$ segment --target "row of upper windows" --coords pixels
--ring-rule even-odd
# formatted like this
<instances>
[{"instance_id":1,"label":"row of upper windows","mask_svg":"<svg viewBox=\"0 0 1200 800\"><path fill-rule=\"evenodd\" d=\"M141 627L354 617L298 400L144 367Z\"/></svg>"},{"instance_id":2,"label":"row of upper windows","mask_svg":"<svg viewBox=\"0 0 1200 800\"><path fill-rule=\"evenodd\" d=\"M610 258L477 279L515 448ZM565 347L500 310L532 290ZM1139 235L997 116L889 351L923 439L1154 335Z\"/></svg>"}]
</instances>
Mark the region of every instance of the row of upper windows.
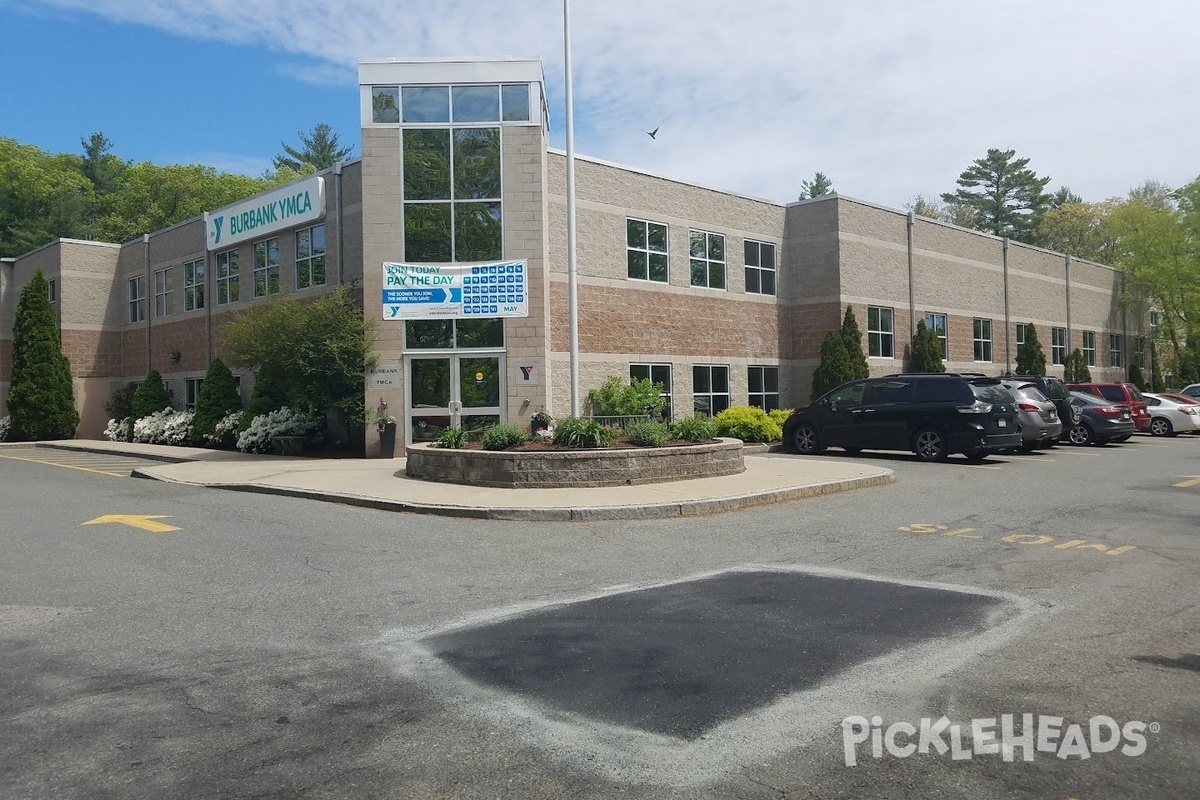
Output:
<instances>
[{"instance_id":1,"label":"row of upper windows","mask_svg":"<svg viewBox=\"0 0 1200 800\"><path fill-rule=\"evenodd\" d=\"M482 85L372 86L372 121L376 124L431 124L497 122L531 122L530 83Z\"/></svg>"},{"instance_id":2,"label":"row of upper windows","mask_svg":"<svg viewBox=\"0 0 1200 800\"><path fill-rule=\"evenodd\" d=\"M627 274L630 279L664 283L668 283L670 270L669 247L669 229L667 224L642 219L628 218L627 223ZM690 228L689 233L689 285L722 290L727 289L727 265L726 238L724 234ZM777 290L776 248L774 244L746 239L743 246L746 293L775 295Z\"/></svg>"},{"instance_id":3,"label":"row of upper windows","mask_svg":"<svg viewBox=\"0 0 1200 800\"><path fill-rule=\"evenodd\" d=\"M129 323L145 321L147 312L148 289L153 289L154 317L159 318L176 314L174 276L175 266L154 271L152 286L148 287L145 275L129 279ZM324 224L295 231L295 285L298 290L326 285L326 249ZM279 238L274 237L252 244L253 262L252 274L254 298L280 293L280 274L281 264ZM216 305L222 305L238 301L240 297L239 249L232 249L214 255ZM182 263L182 312L189 312L205 308L207 286L204 259L199 259Z\"/></svg>"},{"instance_id":4,"label":"row of upper windows","mask_svg":"<svg viewBox=\"0 0 1200 800\"><path fill-rule=\"evenodd\" d=\"M895 358L894 308L868 305L867 318L868 356L874 358ZM993 361L992 319L974 318L972 322L973 353L975 363L989 363ZM940 342L943 359L949 359L947 315L942 313L926 312L924 318L926 328L934 332ZM1067 353L1067 332L1065 327L1051 327L1051 364L1065 365ZM1124 362L1124 343L1122 334L1109 333L1108 337L1109 353L1108 366L1121 367ZM1089 367L1097 365L1096 332L1084 330L1082 334L1082 352ZM1134 337L1133 363L1141 369L1145 366L1145 336ZM1016 344L1018 348L1024 345L1031 323L1016 323Z\"/></svg>"}]
</instances>

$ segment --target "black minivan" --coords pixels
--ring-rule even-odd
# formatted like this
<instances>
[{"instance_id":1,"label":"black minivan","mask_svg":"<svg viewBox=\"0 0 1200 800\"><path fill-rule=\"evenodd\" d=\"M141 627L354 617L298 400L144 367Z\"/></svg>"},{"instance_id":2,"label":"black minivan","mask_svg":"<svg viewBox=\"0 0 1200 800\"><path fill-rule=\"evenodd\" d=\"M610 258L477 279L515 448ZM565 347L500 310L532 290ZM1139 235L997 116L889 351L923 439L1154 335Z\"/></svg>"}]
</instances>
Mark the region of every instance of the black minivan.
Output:
<instances>
[{"instance_id":1,"label":"black minivan","mask_svg":"<svg viewBox=\"0 0 1200 800\"><path fill-rule=\"evenodd\" d=\"M784 425L784 442L802 454L815 454L829 447L838 447L852 454L865 449L913 451L921 461L941 461L953 453L962 453L972 460L982 459L990 453L1022 444L1015 399L997 378L944 374L898 374L851 382L829 392L807 407L795 410Z\"/></svg>"}]
</instances>

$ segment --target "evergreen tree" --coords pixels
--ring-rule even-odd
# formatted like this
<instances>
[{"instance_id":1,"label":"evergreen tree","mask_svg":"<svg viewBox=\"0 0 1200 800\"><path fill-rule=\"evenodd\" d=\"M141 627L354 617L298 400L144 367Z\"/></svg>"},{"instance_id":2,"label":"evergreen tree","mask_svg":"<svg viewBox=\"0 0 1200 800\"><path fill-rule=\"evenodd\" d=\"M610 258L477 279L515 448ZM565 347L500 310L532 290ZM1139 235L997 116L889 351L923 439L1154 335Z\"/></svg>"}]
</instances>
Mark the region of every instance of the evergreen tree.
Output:
<instances>
[{"instance_id":1,"label":"evergreen tree","mask_svg":"<svg viewBox=\"0 0 1200 800\"><path fill-rule=\"evenodd\" d=\"M310 133L297 132L303 148L297 148L281 142L283 153L274 157L273 165L276 170L286 167L301 173L305 164L309 164L318 170L327 169L343 159L352 152L353 147L340 147L338 135L331 133L331 126L325 123L318 123Z\"/></svg>"},{"instance_id":2,"label":"evergreen tree","mask_svg":"<svg viewBox=\"0 0 1200 800\"><path fill-rule=\"evenodd\" d=\"M277 410L291 403L283 377L278 369L264 365L258 370L248 406L242 420L242 430L248 428L254 417L265 415Z\"/></svg>"},{"instance_id":3,"label":"evergreen tree","mask_svg":"<svg viewBox=\"0 0 1200 800\"><path fill-rule=\"evenodd\" d=\"M869 378L869 368L862 346L862 334L851 306L847 306L840 333L843 344L848 356L850 367L846 381Z\"/></svg>"},{"instance_id":4,"label":"evergreen tree","mask_svg":"<svg viewBox=\"0 0 1200 800\"><path fill-rule=\"evenodd\" d=\"M1046 356L1037 334L1036 326L1031 323L1026 326L1025 342L1018 347L1016 363L1016 373L1020 375L1041 376L1046 375Z\"/></svg>"},{"instance_id":5,"label":"evergreen tree","mask_svg":"<svg viewBox=\"0 0 1200 800\"><path fill-rule=\"evenodd\" d=\"M69 361L62 352L56 312L48 297L48 285L40 268L22 291L15 312L13 329L11 382L7 398L11 426L8 441L73 439L80 420L73 394L73 385Z\"/></svg>"},{"instance_id":6,"label":"evergreen tree","mask_svg":"<svg viewBox=\"0 0 1200 800\"><path fill-rule=\"evenodd\" d=\"M801 185L802 187L801 192L798 197L799 201L828 195L834 192L832 182L824 173L817 171L812 181L804 180Z\"/></svg>"},{"instance_id":7,"label":"evergreen tree","mask_svg":"<svg viewBox=\"0 0 1200 800\"><path fill-rule=\"evenodd\" d=\"M957 179L958 188L956 192L942 194L943 202L962 204L974 208L978 215L977 229L1031 244L1034 239L1034 232L1043 215L1050 205L1051 197L1043 192L1050 177L1040 177L1028 167L1029 158L1015 158L1015 150L1001 150L990 147L985 157L974 161Z\"/></svg>"},{"instance_id":8,"label":"evergreen tree","mask_svg":"<svg viewBox=\"0 0 1200 800\"><path fill-rule=\"evenodd\" d=\"M816 399L827 392L853 379L850 374L852 367L850 356L845 348L842 337L838 331L828 331L825 336L821 350L820 361L813 375L811 398Z\"/></svg>"},{"instance_id":9,"label":"evergreen tree","mask_svg":"<svg viewBox=\"0 0 1200 800\"><path fill-rule=\"evenodd\" d=\"M1076 348L1067 357L1064 367L1064 383L1086 383L1092 380L1090 372L1084 356L1080 349Z\"/></svg>"},{"instance_id":10,"label":"evergreen tree","mask_svg":"<svg viewBox=\"0 0 1200 800\"><path fill-rule=\"evenodd\" d=\"M1149 391L1149 389L1145 383L1144 377L1140 368L1136 364L1132 364L1128 371L1128 380L1136 386L1142 391Z\"/></svg>"},{"instance_id":11,"label":"evergreen tree","mask_svg":"<svg viewBox=\"0 0 1200 800\"><path fill-rule=\"evenodd\" d=\"M191 424L190 437L193 442L199 444L207 444L207 437L214 435L217 423L233 412L240 411L243 406L232 371L218 358L214 358L210 364L197 396L195 413Z\"/></svg>"},{"instance_id":12,"label":"evergreen tree","mask_svg":"<svg viewBox=\"0 0 1200 800\"><path fill-rule=\"evenodd\" d=\"M910 355L910 363L908 371L918 373L944 373L945 369L941 354L941 343L934 331L926 328L924 320L920 320L912 340Z\"/></svg>"},{"instance_id":13,"label":"evergreen tree","mask_svg":"<svg viewBox=\"0 0 1200 800\"><path fill-rule=\"evenodd\" d=\"M135 421L172 406L171 396L163 383L160 373L156 370L151 370L143 382L139 385L134 394L132 408L132 420Z\"/></svg>"}]
</instances>

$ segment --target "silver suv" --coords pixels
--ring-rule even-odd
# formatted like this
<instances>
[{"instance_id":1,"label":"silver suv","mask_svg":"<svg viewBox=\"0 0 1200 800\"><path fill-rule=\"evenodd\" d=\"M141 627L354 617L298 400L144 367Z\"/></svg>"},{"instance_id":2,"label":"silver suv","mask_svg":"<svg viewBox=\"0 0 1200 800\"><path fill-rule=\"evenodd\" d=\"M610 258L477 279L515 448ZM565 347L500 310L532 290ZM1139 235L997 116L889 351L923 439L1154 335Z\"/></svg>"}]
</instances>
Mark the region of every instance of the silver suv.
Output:
<instances>
[{"instance_id":1,"label":"silver suv","mask_svg":"<svg viewBox=\"0 0 1200 800\"><path fill-rule=\"evenodd\" d=\"M1036 384L1028 381L1012 379L1003 379L1002 384L1017 398L1018 422L1021 428L1022 442L1020 449L1024 452L1030 452L1038 448L1049 448L1057 444L1064 430L1055 403L1049 400L1038 388Z\"/></svg>"}]
</instances>

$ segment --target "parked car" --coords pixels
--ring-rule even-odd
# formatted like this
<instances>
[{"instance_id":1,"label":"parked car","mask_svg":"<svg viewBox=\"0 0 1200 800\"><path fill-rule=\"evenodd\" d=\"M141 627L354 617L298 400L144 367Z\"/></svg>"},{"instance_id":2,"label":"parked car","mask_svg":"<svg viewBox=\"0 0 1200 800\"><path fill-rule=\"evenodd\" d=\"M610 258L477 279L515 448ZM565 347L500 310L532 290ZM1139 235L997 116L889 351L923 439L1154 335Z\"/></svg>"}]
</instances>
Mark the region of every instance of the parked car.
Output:
<instances>
[{"instance_id":1,"label":"parked car","mask_svg":"<svg viewBox=\"0 0 1200 800\"><path fill-rule=\"evenodd\" d=\"M1114 403L1129 405L1136 430L1149 431L1151 419L1149 411L1141 392L1136 385L1130 382L1089 382L1068 384L1068 388L1074 391L1086 392Z\"/></svg>"},{"instance_id":2,"label":"parked car","mask_svg":"<svg viewBox=\"0 0 1200 800\"><path fill-rule=\"evenodd\" d=\"M1082 401L1082 414L1079 423L1071 427L1068 433L1068 440L1075 445L1104 444L1129 438L1136 429L1132 417L1132 412L1128 405L1114 403L1087 392L1072 392L1072 396Z\"/></svg>"},{"instance_id":3,"label":"parked car","mask_svg":"<svg viewBox=\"0 0 1200 800\"><path fill-rule=\"evenodd\" d=\"M1159 392L1157 395L1161 397L1171 399L1177 402L1187 405L1200 405L1200 399L1179 393Z\"/></svg>"},{"instance_id":4,"label":"parked car","mask_svg":"<svg viewBox=\"0 0 1200 800\"><path fill-rule=\"evenodd\" d=\"M1152 417L1150 431L1153 436L1174 436L1180 433L1195 433L1200 431L1200 404L1180 402L1159 394L1145 393L1144 397Z\"/></svg>"},{"instance_id":5,"label":"parked car","mask_svg":"<svg viewBox=\"0 0 1200 800\"><path fill-rule=\"evenodd\" d=\"M839 447L853 454L865 449L913 451L921 461L944 461L951 453L962 453L972 459L980 459L993 452L1022 445L1015 399L997 378L966 377L952 374L903 374L851 382L829 392L805 408L796 409L784 424L784 441L801 454L815 454L829 447Z\"/></svg>"},{"instance_id":6,"label":"parked car","mask_svg":"<svg viewBox=\"0 0 1200 800\"><path fill-rule=\"evenodd\" d=\"M1004 379L1000 382L1013 394L1017 402L1018 420L1022 435L1021 451L1030 452L1040 447L1047 448L1057 444L1063 432L1063 425L1059 417L1055 404L1039 391L1034 383L1018 380Z\"/></svg>"},{"instance_id":7,"label":"parked car","mask_svg":"<svg viewBox=\"0 0 1200 800\"><path fill-rule=\"evenodd\" d=\"M1200 399L1200 383L1193 383L1183 388L1180 393L1196 399Z\"/></svg>"},{"instance_id":8,"label":"parked car","mask_svg":"<svg viewBox=\"0 0 1200 800\"><path fill-rule=\"evenodd\" d=\"M1038 376L1018 375L1011 379L1034 384L1047 399L1054 403L1064 430L1063 435L1064 440L1071 427L1079 423L1081 416L1080 402L1073 400L1065 383L1059 378L1051 376Z\"/></svg>"}]
</instances>

